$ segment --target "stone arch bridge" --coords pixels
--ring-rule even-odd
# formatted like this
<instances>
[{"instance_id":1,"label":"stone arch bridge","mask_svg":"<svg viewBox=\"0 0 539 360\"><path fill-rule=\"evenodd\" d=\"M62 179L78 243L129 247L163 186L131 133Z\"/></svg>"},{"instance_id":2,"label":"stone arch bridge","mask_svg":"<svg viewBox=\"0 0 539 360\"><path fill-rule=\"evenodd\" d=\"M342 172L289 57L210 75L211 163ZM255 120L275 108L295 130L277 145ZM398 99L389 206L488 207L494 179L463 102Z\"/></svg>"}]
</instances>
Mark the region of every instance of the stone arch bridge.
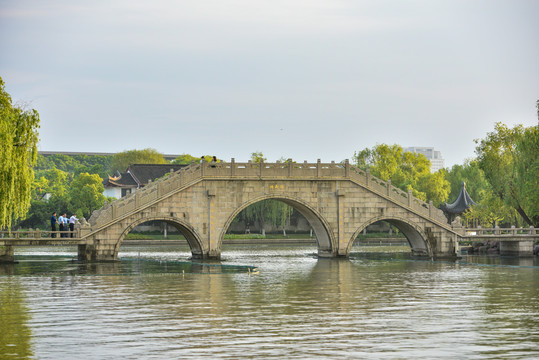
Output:
<instances>
[{"instance_id":1,"label":"stone arch bridge","mask_svg":"<svg viewBox=\"0 0 539 360\"><path fill-rule=\"evenodd\" d=\"M369 225L382 219L396 226L406 237L414 254L432 257L456 257L459 234L448 225L442 212L430 203L426 203L412 196L410 192L404 192L362 170L352 167L348 161L341 163L236 163L233 158L231 162L193 164L147 185L128 196L115 201L94 212L87 225L80 229L79 260L88 261L116 260L121 243L125 237L135 226L150 220L161 220L179 229L185 236L190 246L193 258L210 259L219 259L225 233L236 215L251 204L267 199L279 200L295 208L308 220L316 235L319 257L347 257L358 234Z\"/></svg>"}]
</instances>

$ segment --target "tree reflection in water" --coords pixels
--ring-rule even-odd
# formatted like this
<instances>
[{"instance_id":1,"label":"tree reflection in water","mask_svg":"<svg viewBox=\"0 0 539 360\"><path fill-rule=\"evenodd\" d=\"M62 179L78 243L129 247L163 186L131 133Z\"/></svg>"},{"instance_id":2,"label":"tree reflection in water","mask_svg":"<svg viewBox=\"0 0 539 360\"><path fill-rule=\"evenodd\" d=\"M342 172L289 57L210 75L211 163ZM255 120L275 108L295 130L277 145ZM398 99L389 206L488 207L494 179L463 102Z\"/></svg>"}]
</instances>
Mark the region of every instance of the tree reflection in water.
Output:
<instances>
[{"instance_id":1,"label":"tree reflection in water","mask_svg":"<svg viewBox=\"0 0 539 360\"><path fill-rule=\"evenodd\" d=\"M5 359L13 358L14 359L29 358L33 356L31 341L32 333L28 323L30 319L30 315L28 309L25 304L25 295L21 286L16 278L10 278L0 284L0 358ZM2 265L0 268L0 274L9 274L11 265Z\"/></svg>"}]
</instances>

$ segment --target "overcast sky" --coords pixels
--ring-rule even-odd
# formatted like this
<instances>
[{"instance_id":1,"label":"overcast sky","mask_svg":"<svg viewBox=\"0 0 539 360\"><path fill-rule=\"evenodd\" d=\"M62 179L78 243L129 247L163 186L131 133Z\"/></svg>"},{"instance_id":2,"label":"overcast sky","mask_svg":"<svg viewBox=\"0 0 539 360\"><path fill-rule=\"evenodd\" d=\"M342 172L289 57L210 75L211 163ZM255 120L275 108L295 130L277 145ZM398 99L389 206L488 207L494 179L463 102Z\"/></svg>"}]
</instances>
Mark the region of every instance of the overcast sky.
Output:
<instances>
[{"instance_id":1,"label":"overcast sky","mask_svg":"<svg viewBox=\"0 0 539 360\"><path fill-rule=\"evenodd\" d=\"M215 155L226 160L246 161L254 151L262 151L269 161L290 157L297 161L340 161L353 156L354 152L380 143L433 147L442 152L447 167L474 156L474 139L485 137L496 123L537 125L536 102L539 98L539 0L390 1L332 0L151 0L0 0L0 73L14 101L26 102L41 115L40 151L116 152L150 147L167 154Z\"/></svg>"}]
</instances>

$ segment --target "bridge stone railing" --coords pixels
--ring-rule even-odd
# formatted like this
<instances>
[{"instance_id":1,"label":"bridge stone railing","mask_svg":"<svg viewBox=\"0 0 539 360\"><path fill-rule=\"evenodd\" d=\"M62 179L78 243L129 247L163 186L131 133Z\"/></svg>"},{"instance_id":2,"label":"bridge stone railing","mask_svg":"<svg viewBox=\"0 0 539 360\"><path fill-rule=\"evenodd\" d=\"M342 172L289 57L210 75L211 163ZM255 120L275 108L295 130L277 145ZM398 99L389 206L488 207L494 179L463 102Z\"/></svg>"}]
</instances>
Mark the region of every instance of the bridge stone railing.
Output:
<instances>
[{"instance_id":1,"label":"bridge stone railing","mask_svg":"<svg viewBox=\"0 0 539 360\"><path fill-rule=\"evenodd\" d=\"M347 159L344 163L323 163L319 160L315 163L295 163L291 162L275 163L256 163L252 162L238 163L232 158L231 162L207 163L194 163L153 182L126 197L116 200L99 210L94 211L89 221L93 229L99 228L119 217L127 215L200 179L205 178L257 179L264 178L307 179L313 178L332 179L349 179L401 204L424 216L445 224L446 219L442 211L434 207L432 202L427 203L414 197L411 192L405 192L391 185L391 181L384 181L371 175L370 172L351 166Z\"/></svg>"},{"instance_id":2,"label":"bridge stone railing","mask_svg":"<svg viewBox=\"0 0 539 360\"><path fill-rule=\"evenodd\" d=\"M514 236L523 236L530 235L534 236L539 234L539 228L535 228L531 226L527 228L516 228L514 225L509 228L499 228L501 227L487 228L480 227L472 228L463 228L462 230L464 235L471 238L475 237L488 236L505 236L509 237Z\"/></svg>"},{"instance_id":3,"label":"bridge stone railing","mask_svg":"<svg viewBox=\"0 0 539 360\"><path fill-rule=\"evenodd\" d=\"M35 229L27 229L12 231L5 231L7 230L0 231L0 241L5 240L27 240L54 239L58 241L63 241L61 240L69 241L72 239L72 235L76 238L80 238L80 233L78 229L76 229L73 231L51 231L47 230ZM63 234L66 237L62 237Z\"/></svg>"},{"instance_id":4,"label":"bridge stone railing","mask_svg":"<svg viewBox=\"0 0 539 360\"><path fill-rule=\"evenodd\" d=\"M434 206L432 202L427 203L413 196L411 191L406 192L398 188L391 185L391 180L384 181L370 174L369 170L365 171L361 169L353 167L350 167L350 178L376 192L382 195L389 197L396 202L408 207L424 216L428 217L441 223L446 224L447 220L443 212Z\"/></svg>"}]
</instances>

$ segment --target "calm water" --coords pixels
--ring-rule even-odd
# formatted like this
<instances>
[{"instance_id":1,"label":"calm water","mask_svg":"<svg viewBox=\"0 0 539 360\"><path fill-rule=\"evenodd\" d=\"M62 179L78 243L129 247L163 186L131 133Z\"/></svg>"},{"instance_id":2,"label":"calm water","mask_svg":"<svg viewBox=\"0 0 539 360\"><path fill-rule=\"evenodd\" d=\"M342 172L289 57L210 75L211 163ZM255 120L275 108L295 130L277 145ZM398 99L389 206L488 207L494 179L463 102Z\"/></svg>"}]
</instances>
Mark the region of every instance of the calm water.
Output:
<instances>
[{"instance_id":1,"label":"calm water","mask_svg":"<svg viewBox=\"0 0 539 360\"><path fill-rule=\"evenodd\" d=\"M537 258L524 259L492 257L469 257L457 262L415 261L402 254L387 253L373 254L365 253L369 248L358 248L350 260L316 259L314 247L243 246L225 248L221 263L200 264L188 262L189 253L187 248L125 247L119 255L126 260L119 263L81 265L70 262L75 250L60 248L19 248L19 265L0 267L0 358L71 359L144 359L209 358L249 359L270 358L316 358L327 359L358 358L381 359L530 359L539 357L539 264Z\"/></svg>"}]
</instances>

